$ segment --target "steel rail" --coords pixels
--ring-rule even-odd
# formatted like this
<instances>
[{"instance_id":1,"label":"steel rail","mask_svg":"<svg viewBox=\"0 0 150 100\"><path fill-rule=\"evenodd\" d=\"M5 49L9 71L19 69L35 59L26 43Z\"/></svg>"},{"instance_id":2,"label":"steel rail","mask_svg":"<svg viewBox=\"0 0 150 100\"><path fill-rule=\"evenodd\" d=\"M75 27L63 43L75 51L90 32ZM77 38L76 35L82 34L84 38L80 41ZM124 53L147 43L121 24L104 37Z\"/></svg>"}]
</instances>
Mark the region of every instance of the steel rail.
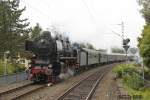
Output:
<instances>
[{"instance_id":1,"label":"steel rail","mask_svg":"<svg viewBox=\"0 0 150 100\"><path fill-rule=\"evenodd\" d=\"M91 75L88 75L87 77L81 80L68 89L65 93L59 96L56 100L63 100L64 97L70 93L70 91L71 91L78 86L85 80L89 78Z\"/></svg>"},{"instance_id":2,"label":"steel rail","mask_svg":"<svg viewBox=\"0 0 150 100\"><path fill-rule=\"evenodd\" d=\"M4 91L0 93L0 97L3 95L7 94L11 92L16 91L23 88L27 87L33 84L34 83L27 83L29 84L24 84L26 85L16 87L9 90Z\"/></svg>"},{"instance_id":3,"label":"steel rail","mask_svg":"<svg viewBox=\"0 0 150 100\"><path fill-rule=\"evenodd\" d=\"M87 77L81 80L71 87L64 93L61 95L56 99L54 100L64 100L65 98L66 97L76 88L87 79L93 76L98 74L99 75L98 79L95 79L96 82L95 82L91 84L92 86L89 92L88 94L87 92L86 100L90 100L92 96L95 91L97 86L98 86L99 83L102 79L104 75L104 73L108 72L108 69L111 69L109 67L107 68L108 67L105 68L100 70L93 74L88 75ZM103 71L104 70L106 71ZM103 74L100 74L101 73ZM93 84L95 85L92 85Z\"/></svg>"},{"instance_id":4,"label":"steel rail","mask_svg":"<svg viewBox=\"0 0 150 100\"><path fill-rule=\"evenodd\" d=\"M26 93L20 94L22 95L17 96L10 100L19 100L20 98L25 96L29 94L39 90L47 86L43 85L41 86L40 86L35 89L33 89L31 90Z\"/></svg>"},{"instance_id":5,"label":"steel rail","mask_svg":"<svg viewBox=\"0 0 150 100\"><path fill-rule=\"evenodd\" d=\"M20 87L12 89L8 91L4 92L0 94L0 100L2 99L3 100L3 99L6 100L11 100L9 99L14 100L15 100L20 98L26 95L38 90L45 87L45 85L36 85L36 86L33 84L27 84L27 85Z\"/></svg>"},{"instance_id":6,"label":"steel rail","mask_svg":"<svg viewBox=\"0 0 150 100\"><path fill-rule=\"evenodd\" d=\"M86 99L87 100L91 100L92 96L94 93L96 89L96 88L100 82L103 78L104 74L102 74L96 82L88 95Z\"/></svg>"}]
</instances>

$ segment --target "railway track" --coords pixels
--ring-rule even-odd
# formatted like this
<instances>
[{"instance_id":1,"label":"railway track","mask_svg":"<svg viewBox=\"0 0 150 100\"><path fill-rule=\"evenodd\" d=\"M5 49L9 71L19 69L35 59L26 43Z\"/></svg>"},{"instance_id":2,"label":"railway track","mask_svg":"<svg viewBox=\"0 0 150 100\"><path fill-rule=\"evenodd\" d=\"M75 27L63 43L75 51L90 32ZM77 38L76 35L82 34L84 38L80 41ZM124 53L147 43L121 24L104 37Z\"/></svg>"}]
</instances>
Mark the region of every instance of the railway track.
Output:
<instances>
[{"instance_id":1,"label":"railway track","mask_svg":"<svg viewBox=\"0 0 150 100\"><path fill-rule=\"evenodd\" d=\"M101 80L107 71L108 71L113 67L106 67L102 69L91 75L91 74L85 78L80 81L81 82L76 83L63 94L55 100L90 100L90 99L92 96L98 84ZM28 84L9 90L1 93L0 94L0 100L19 100L24 97L29 95L29 94L41 89L45 87L46 87L46 85L30 84L32 83Z\"/></svg>"},{"instance_id":2,"label":"railway track","mask_svg":"<svg viewBox=\"0 0 150 100\"><path fill-rule=\"evenodd\" d=\"M33 84L27 84L23 86L12 89L4 92L0 93L0 100L15 100L21 98L21 97L33 92L38 90L39 89L43 88L44 87L46 86L44 85L39 85L35 84L31 83Z\"/></svg>"},{"instance_id":3,"label":"railway track","mask_svg":"<svg viewBox=\"0 0 150 100\"><path fill-rule=\"evenodd\" d=\"M92 96L96 89L96 88L102 79L103 77L112 67L108 67L103 69L102 69L93 74L88 76L84 79L83 79L79 82L74 85L70 88L64 93L57 98L56 100L91 100Z\"/></svg>"}]
</instances>

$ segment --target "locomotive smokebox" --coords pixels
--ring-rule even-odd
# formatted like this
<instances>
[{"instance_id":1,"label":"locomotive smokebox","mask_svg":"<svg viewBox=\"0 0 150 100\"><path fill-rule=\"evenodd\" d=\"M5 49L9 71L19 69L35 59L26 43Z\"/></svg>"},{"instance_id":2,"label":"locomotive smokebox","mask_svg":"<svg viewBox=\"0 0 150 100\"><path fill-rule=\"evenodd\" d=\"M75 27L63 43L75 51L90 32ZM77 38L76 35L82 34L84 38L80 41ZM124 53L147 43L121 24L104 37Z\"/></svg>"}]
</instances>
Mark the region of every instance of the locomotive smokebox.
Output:
<instances>
[{"instance_id":1,"label":"locomotive smokebox","mask_svg":"<svg viewBox=\"0 0 150 100\"><path fill-rule=\"evenodd\" d=\"M25 50L29 51L33 53L39 57L48 57L52 55L55 50L55 48L53 40L51 36L51 33L48 31L43 31L40 36L31 41L32 40L27 40L25 44L27 44L25 46Z\"/></svg>"}]
</instances>

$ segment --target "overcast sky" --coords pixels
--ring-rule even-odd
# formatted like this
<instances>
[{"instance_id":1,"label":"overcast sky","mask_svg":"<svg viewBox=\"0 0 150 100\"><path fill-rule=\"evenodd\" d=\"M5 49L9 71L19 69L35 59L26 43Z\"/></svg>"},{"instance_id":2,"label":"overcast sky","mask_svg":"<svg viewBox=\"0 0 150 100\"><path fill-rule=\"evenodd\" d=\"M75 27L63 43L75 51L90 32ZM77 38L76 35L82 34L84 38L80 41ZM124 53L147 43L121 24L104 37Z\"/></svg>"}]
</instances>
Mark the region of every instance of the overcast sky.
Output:
<instances>
[{"instance_id":1,"label":"overcast sky","mask_svg":"<svg viewBox=\"0 0 150 100\"><path fill-rule=\"evenodd\" d=\"M58 27L58 29L64 32L69 36L72 41L81 42L88 42L94 45L97 49L100 48L107 49L114 46L119 47L121 47L121 38L112 32L112 30L120 34L121 34L121 26L116 24L120 24L123 20L125 26L124 30L125 36L131 39L130 45L135 48L137 44L137 37L140 36L144 24L144 20L139 12L140 8L137 3L136 0L20 0L21 2L21 6L26 6L26 10L23 14L23 18L28 18L31 26L33 26L38 22L42 27L44 29L50 28L52 25Z\"/></svg>"}]
</instances>

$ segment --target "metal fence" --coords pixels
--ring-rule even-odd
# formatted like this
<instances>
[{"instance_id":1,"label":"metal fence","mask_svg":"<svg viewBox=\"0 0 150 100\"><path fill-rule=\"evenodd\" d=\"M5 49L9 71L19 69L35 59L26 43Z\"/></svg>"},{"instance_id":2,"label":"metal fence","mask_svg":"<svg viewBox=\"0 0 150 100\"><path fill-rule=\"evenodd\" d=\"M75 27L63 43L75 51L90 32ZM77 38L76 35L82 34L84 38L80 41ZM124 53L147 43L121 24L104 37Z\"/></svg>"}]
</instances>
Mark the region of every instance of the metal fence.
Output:
<instances>
[{"instance_id":1,"label":"metal fence","mask_svg":"<svg viewBox=\"0 0 150 100\"><path fill-rule=\"evenodd\" d=\"M23 72L20 72L16 73L8 75L1 75L0 78L0 85L12 84L13 83L25 80L27 79L27 73Z\"/></svg>"}]
</instances>

